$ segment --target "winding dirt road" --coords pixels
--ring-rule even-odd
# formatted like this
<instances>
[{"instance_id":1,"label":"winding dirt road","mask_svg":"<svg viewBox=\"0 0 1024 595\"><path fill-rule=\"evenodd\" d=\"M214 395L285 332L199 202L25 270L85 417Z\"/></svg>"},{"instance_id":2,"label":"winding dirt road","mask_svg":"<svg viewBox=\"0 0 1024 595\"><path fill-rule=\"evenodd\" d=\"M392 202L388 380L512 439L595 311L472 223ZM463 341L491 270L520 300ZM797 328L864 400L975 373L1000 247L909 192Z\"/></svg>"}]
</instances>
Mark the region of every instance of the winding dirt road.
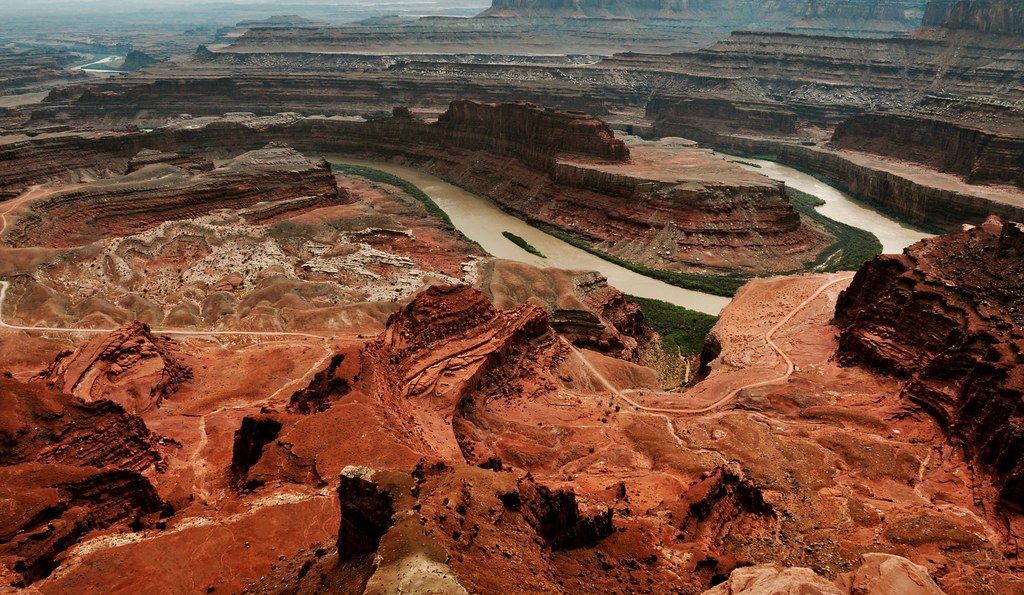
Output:
<instances>
[{"instance_id":1,"label":"winding dirt road","mask_svg":"<svg viewBox=\"0 0 1024 595\"><path fill-rule=\"evenodd\" d=\"M656 408L643 406L619 390L598 370L588 361L578 349L565 339L560 338L574 353L588 370L617 398L622 400L638 410L650 413L661 414L695 414L706 413L718 408L734 399L742 391L783 382L793 374L795 366L792 360L773 339L774 335L786 325L790 320L832 286L851 280L852 274L822 284L814 293L799 304L765 333L764 338L766 342L786 363L787 368L785 373L775 378L748 384L735 389L717 401L704 407L692 409L676 408Z\"/></svg>"}]
</instances>

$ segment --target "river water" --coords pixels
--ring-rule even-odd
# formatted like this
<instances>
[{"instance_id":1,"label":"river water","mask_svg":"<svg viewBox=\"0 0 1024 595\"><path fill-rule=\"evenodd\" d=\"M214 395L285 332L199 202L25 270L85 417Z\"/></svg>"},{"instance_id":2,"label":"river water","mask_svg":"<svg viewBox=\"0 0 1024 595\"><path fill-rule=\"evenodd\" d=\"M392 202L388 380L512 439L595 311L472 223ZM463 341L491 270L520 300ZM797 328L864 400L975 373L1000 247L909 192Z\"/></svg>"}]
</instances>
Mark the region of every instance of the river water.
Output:
<instances>
[{"instance_id":1,"label":"river water","mask_svg":"<svg viewBox=\"0 0 1024 595\"><path fill-rule=\"evenodd\" d=\"M808 174L772 161L744 158L740 161L757 164L759 167L753 168L733 160L742 166L773 179L785 182L787 186L822 199L826 204L816 208L818 212L832 219L873 233L881 242L884 253L900 253L905 248L932 235L907 226L853 200L849 196Z\"/></svg>"},{"instance_id":2,"label":"river water","mask_svg":"<svg viewBox=\"0 0 1024 595\"><path fill-rule=\"evenodd\" d=\"M351 159L346 157L328 156L330 162L368 166L396 175L416 185L449 215L453 223L464 235L480 244L486 252L496 257L523 262L543 268L549 267L576 270L594 270L607 277L609 283L627 294L661 300L698 311L716 315L729 303L730 299L681 288L639 274L607 261L535 228L521 220L504 212L490 200L468 192L441 179L414 168L382 162ZM520 236L547 257L541 258L530 254L504 237L504 230Z\"/></svg>"},{"instance_id":3,"label":"river water","mask_svg":"<svg viewBox=\"0 0 1024 595\"><path fill-rule=\"evenodd\" d=\"M380 161L353 159L343 156L332 155L327 157L332 163L358 165L372 167L402 178L422 189L451 219L453 223L464 235L480 244L486 252L496 257L528 263L542 268L549 267L576 270L594 270L607 277L610 284L628 294L660 300L701 312L718 315L731 299L677 287L634 272L589 253L535 228L523 221L504 212L490 200L468 192L437 177L414 168ZM743 159L761 166L755 170L771 178L783 181L794 188L821 198L827 203L817 209L833 219L876 233L886 252L897 252L928 235L911 229L853 201L844 194L806 174L770 161ZM520 236L547 257L541 258L530 254L504 237L504 230Z\"/></svg>"}]
</instances>

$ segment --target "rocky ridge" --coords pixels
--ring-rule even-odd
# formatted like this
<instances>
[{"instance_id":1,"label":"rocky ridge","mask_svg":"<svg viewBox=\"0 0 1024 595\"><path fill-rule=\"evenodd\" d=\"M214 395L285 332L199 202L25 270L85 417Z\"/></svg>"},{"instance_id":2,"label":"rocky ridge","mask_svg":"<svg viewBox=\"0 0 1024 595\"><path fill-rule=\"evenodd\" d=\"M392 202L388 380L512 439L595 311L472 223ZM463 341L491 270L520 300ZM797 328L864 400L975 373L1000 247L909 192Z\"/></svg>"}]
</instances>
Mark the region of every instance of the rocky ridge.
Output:
<instances>
[{"instance_id":1,"label":"rocky ridge","mask_svg":"<svg viewBox=\"0 0 1024 595\"><path fill-rule=\"evenodd\" d=\"M6 376L0 378L0 458L0 498L6 504L0 518L0 558L3 562L5 579L23 587L49 575L59 564L63 553L90 532L115 526L152 527L171 512L143 473L164 464L156 449L157 441L142 421L108 400L85 403L78 399L49 390L40 383L23 383Z\"/></svg>"},{"instance_id":2,"label":"rocky ridge","mask_svg":"<svg viewBox=\"0 0 1024 595\"><path fill-rule=\"evenodd\" d=\"M87 402L107 399L117 403L132 413L141 413L152 407L158 407L162 400L172 395L180 385L192 378L192 370L181 361L182 355L174 341L166 337L154 336L146 323L134 321L109 334L101 335L73 351L61 353L50 367L40 374L41 379L57 391L77 396Z\"/></svg>"},{"instance_id":3,"label":"rocky ridge","mask_svg":"<svg viewBox=\"0 0 1024 595\"><path fill-rule=\"evenodd\" d=\"M1016 508L1024 507L1024 470L1018 453L1021 447L1022 392L1024 388L1021 359L1024 348L1024 298L1021 281L1024 270L1024 225L992 218L980 227L924 241L907 249L903 255L884 255L865 265L838 301L834 323L840 330L838 358L847 365L860 364L904 380L901 396L927 410L952 435L963 442L974 458L995 476L1003 503Z\"/></svg>"},{"instance_id":4,"label":"rocky ridge","mask_svg":"<svg viewBox=\"0 0 1024 595\"><path fill-rule=\"evenodd\" d=\"M340 203L343 199L327 162L310 160L290 148L267 148L241 154L219 168L195 173L171 164L157 163L125 175L111 178L76 189L54 193L32 205L30 210L15 222L5 236L15 244L65 247L103 237L112 237L144 231L168 220L196 218L218 209L250 207L246 216L255 222L266 221L288 211Z\"/></svg>"}]
</instances>

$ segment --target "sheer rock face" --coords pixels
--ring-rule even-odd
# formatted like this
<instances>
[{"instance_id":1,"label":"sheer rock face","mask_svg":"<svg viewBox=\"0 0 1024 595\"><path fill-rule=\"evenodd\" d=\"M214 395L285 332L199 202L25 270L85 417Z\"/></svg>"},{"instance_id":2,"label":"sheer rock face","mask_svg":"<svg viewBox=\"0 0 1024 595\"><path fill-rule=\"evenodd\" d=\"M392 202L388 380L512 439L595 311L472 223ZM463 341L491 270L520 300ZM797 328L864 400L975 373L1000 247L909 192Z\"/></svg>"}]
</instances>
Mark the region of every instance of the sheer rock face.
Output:
<instances>
[{"instance_id":1,"label":"sheer rock face","mask_svg":"<svg viewBox=\"0 0 1024 595\"><path fill-rule=\"evenodd\" d=\"M327 162L308 159L291 148L265 148L244 153L219 168L194 174L186 168L164 163L153 164L123 176L118 176L80 188L54 193L39 201L9 229L7 237L16 244L63 247L90 241L96 237L115 237L155 227L164 221L200 217L218 209L247 209L244 216L255 222L270 220L290 211L342 202L335 179Z\"/></svg>"},{"instance_id":2,"label":"sheer rock face","mask_svg":"<svg viewBox=\"0 0 1024 595\"><path fill-rule=\"evenodd\" d=\"M960 0L949 6L944 26L949 29L969 30L992 34L1024 36L1024 6L1014 0Z\"/></svg>"},{"instance_id":3,"label":"sheer rock face","mask_svg":"<svg viewBox=\"0 0 1024 595\"><path fill-rule=\"evenodd\" d=\"M47 389L40 383L24 383L0 377L0 465L8 466L31 462L98 467L113 467L140 472L160 463L161 459L154 449L154 438L140 418L126 413L120 405L108 400L100 400L88 403L67 395Z\"/></svg>"},{"instance_id":4,"label":"sheer rock face","mask_svg":"<svg viewBox=\"0 0 1024 595\"><path fill-rule=\"evenodd\" d=\"M280 433L286 421L282 416L262 414L243 418L239 427L234 433L230 471L230 479L234 488L241 492L251 492L270 483L304 484L320 488L326 485L318 473L315 462L295 454L292 449L292 445L280 439Z\"/></svg>"},{"instance_id":5,"label":"sheer rock face","mask_svg":"<svg viewBox=\"0 0 1024 595\"><path fill-rule=\"evenodd\" d=\"M162 468L161 456L154 449L155 440L141 420L109 401L84 403L73 397L51 391L38 383L24 383L0 377L0 498L4 503L0 516L0 560L17 575L13 583L23 586L49 575L59 564L62 553L92 531L120 525L141 529L153 527L159 518L172 512L141 473L155 466Z\"/></svg>"},{"instance_id":6,"label":"sheer rock face","mask_svg":"<svg viewBox=\"0 0 1024 595\"><path fill-rule=\"evenodd\" d=\"M550 109L524 102L493 104L470 100L459 100L453 102L436 123L445 137L465 148L490 150L495 152L512 154L526 162L546 166L558 154L582 155L615 161L629 161L629 150L621 140L615 138L611 129L605 122L580 112L567 112Z\"/></svg>"},{"instance_id":7,"label":"sheer rock face","mask_svg":"<svg viewBox=\"0 0 1024 595\"><path fill-rule=\"evenodd\" d=\"M147 324L135 320L108 334L99 336L73 351L61 354L41 376L51 388L81 397L85 401L108 399L118 403L133 413L141 413L159 405L162 400L172 395L180 385L192 378L192 370L183 363L176 343L167 337L155 336Z\"/></svg>"},{"instance_id":8,"label":"sheer rock face","mask_svg":"<svg viewBox=\"0 0 1024 595\"><path fill-rule=\"evenodd\" d=\"M973 456L992 472L1004 503L1015 508L1024 507L1024 463L1019 455L1024 445L1024 329L1024 227L992 217L980 227L927 240L908 248L903 255L883 255L863 267L838 302L834 324L840 328L838 357L843 364L861 364L906 380L902 395L930 412L949 432L964 442Z\"/></svg>"},{"instance_id":9,"label":"sheer rock face","mask_svg":"<svg viewBox=\"0 0 1024 595\"><path fill-rule=\"evenodd\" d=\"M592 547L601 539L608 536L614 531L612 510L607 508L588 514L581 511L572 488L562 487L556 489L527 480L520 482L515 500L521 502L521 508L528 521L551 548L558 550Z\"/></svg>"},{"instance_id":10,"label":"sheer rock face","mask_svg":"<svg viewBox=\"0 0 1024 595\"><path fill-rule=\"evenodd\" d=\"M832 144L837 147L886 155L899 159L921 163L939 170L957 174L971 182L1013 184L1024 189L1024 127L1017 126L1015 130L988 130L969 124L923 114L869 113L850 118L839 125L832 138Z\"/></svg>"}]
</instances>

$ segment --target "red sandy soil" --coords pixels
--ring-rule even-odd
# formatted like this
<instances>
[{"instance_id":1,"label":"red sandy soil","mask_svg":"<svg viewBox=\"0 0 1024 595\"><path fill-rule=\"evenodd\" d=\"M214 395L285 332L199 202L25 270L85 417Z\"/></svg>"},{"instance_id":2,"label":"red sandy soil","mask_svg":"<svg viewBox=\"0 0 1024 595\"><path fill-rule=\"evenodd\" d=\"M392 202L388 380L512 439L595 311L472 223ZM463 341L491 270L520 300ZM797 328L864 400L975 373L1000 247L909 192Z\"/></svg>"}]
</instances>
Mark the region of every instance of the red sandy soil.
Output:
<instances>
[{"instance_id":1,"label":"red sandy soil","mask_svg":"<svg viewBox=\"0 0 1024 595\"><path fill-rule=\"evenodd\" d=\"M1011 557L1018 518L990 505L984 476L976 475L931 419L897 397L898 383L834 364L835 330L828 324L844 275L761 280L746 287L714 332L723 349L708 378L686 394L658 393L650 370L593 352L576 350L554 336L537 307L497 312L468 289L421 299L392 319L389 332L370 342L234 341L182 340L194 376L142 417L153 434L165 437L166 471L147 474L162 499L176 509L163 529L101 531L71 547L56 572L33 585L46 593L106 586L118 592L156 587L171 593L215 588L232 592L256 581L258 590L337 577L338 502L332 491L343 468L354 465L402 475L424 460L448 461L422 478L420 497L406 504L427 533L408 534L404 524L385 530L382 544L409 534L409 543L469 591L583 589L649 591L671 584L685 592L698 592L738 562L811 567L828 580L859 568L863 552L895 553L923 566L947 593L1004 592L1014 587ZM509 534L487 514L495 491L516 490L529 501L532 484L571 489L580 508L579 525L606 509L612 510L613 535L557 547L543 537L548 504L506 513ZM281 428L243 472L255 483L239 492L231 463L243 418L273 419ZM467 512L454 512L447 504L468 481L471 485ZM705 413L672 414L646 411L634 405L693 411L736 393ZM289 404L322 396L318 411L289 413ZM391 553L378 566L358 567L387 577ZM469 467L500 458L504 471ZM700 501L709 513L694 517L688 503ZM336 367L325 367L333 353L345 355ZM423 384L421 368L438 380ZM532 567L529 577L512 570ZM309 384L302 398L291 393Z\"/></svg>"}]
</instances>

